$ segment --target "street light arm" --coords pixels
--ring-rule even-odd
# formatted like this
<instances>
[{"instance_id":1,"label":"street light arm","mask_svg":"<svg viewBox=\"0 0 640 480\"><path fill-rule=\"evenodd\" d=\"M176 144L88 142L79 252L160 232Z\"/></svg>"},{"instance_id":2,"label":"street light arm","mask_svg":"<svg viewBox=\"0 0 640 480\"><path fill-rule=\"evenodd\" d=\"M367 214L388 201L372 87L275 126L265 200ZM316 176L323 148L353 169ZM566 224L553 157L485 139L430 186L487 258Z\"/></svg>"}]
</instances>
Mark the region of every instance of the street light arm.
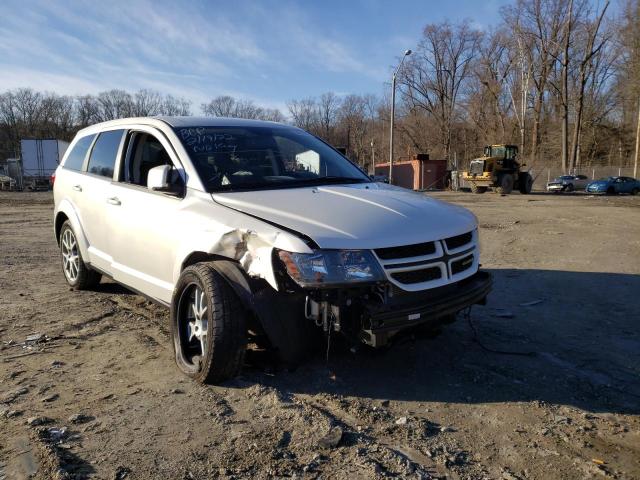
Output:
<instances>
[{"instance_id":1,"label":"street light arm","mask_svg":"<svg viewBox=\"0 0 640 480\"><path fill-rule=\"evenodd\" d=\"M390 127L390 138L389 161L389 183L393 185L393 165L394 143L394 128L395 106L395 100L396 78L399 71L404 61L405 57L411 54L411 50L406 50L402 58L393 74L392 79L392 93L391 104Z\"/></svg>"}]
</instances>

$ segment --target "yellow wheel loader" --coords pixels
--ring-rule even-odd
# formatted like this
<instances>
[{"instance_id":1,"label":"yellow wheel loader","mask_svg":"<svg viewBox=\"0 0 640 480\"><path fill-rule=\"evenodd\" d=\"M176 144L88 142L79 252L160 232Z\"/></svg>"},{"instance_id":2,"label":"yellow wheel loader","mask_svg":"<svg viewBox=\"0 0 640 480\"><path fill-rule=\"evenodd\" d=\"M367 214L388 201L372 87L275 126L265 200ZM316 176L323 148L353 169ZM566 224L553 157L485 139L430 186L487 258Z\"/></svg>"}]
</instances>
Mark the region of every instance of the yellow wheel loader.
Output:
<instances>
[{"instance_id":1,"label":"yellow wheel loader","mask_svg":"<svg viewBox=\"0 0 640 480\"><path fill-rule=\"evenodd\" d=\"M519 190L523 195L531 192L533 180L529 172L522 171L520 164L517 160L518 146L501 144L497 145L486 146L482 157L472 160L468 171L463 172L463 181L469 185L473 193L483 193L490 189L494 189L498 194L509 194L514 188Z\"/></svg>"}]
</instances>

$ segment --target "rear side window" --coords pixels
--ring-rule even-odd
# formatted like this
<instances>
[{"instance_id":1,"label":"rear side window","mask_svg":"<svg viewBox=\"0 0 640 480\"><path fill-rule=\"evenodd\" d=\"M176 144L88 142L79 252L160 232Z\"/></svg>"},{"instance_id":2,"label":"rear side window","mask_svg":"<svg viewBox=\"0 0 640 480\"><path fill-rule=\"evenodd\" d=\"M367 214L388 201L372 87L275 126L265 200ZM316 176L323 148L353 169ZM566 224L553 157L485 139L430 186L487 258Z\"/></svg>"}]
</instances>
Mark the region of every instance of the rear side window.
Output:
<instances>
[{"instance_id":1,"label":"rear side window","mask_svg":"<svg viewBox=\"0 0 640 480\"><path fill-rule=\"evenodd\" d=\"M114 130L101 133L95 143L90 156L87 171L92 174L113 178L115 163L124 130Z\"/></svg>"},{"instance_id":2,"label":"rear side window","mask_svg":"<svg viewBox=\"0 0 640 480\"><path fill-rule=\"evenodd\" d=\"M96 135L89 135L79 139L76 143L73 148L70 152L63 166L65 168L78 171L81 171L87 152L90 147Z\"/></svg>"}]
</instances>

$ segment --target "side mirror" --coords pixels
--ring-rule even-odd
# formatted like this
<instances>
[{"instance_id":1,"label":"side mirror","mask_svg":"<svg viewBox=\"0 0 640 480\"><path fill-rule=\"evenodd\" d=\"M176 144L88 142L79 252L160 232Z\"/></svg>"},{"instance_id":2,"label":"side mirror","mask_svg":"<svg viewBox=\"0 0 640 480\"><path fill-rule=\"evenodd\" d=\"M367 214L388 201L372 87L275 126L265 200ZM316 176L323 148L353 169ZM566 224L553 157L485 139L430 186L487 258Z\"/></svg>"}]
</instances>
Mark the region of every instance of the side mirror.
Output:
<instances>
[{"instance_id":1,"label":"side mirror","mask_svg":"<svg viewBox=\"0 0 640 480\"><path fill-rule=\"evenodd\" d=\"M154 191L167 191L169 188L169 174L171 170L171 165L161 165L156 167L152 168L148 171L147 182L147 189Z\"/></svg>"}]
</instances>

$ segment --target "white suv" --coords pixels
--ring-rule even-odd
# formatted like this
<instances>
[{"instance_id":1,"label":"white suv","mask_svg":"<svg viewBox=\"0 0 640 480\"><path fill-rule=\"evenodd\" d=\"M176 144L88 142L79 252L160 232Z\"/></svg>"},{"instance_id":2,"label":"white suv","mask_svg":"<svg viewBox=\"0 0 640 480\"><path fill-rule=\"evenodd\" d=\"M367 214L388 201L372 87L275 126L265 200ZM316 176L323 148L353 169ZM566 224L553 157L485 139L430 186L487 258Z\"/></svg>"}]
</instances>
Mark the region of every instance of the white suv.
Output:
<instances>
[{"instance_id":1,"label":"white suv","mask_svg":"<svg viewBox=\"0 0 640 480\"><path fill-rule=\"evenodd\" d=\"M55 233L61 250L64 278L76 290L95 287L103 274L153 300L170 307L171 327L176 360L180 370L200 382L218 382L234 376L241 369L249 330L266 338L286 361L297 361L317 340L313 332L340 333L375 347L385 344L397 331L420 324L436 325L451 320L459 310L484 301L492 285L489 273L479 271L477 219L469 211L404 189L373 182L359 168L323 141L297 128L269 122L219 118L161 117L124 119L94 125L77 133L54 177Z\"/></svg>"}]
</instances>

